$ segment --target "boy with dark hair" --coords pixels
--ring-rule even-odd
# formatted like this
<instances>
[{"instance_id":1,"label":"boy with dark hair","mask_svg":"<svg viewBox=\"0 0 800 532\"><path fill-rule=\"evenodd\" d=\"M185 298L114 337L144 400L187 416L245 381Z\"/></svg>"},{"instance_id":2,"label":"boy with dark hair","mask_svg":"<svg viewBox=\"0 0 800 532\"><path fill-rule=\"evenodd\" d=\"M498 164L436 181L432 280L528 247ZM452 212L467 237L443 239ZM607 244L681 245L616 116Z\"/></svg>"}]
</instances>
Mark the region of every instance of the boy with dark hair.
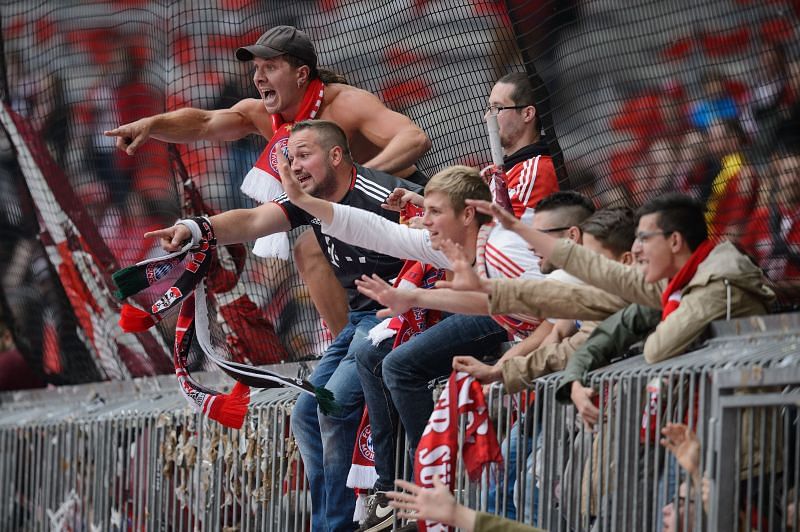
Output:
<instances>
[{"instance_id":1,"label":"boy with dark hair","mask_svg":"<svg viewBox=\"0 0 800 532\"><path fill-rule=\"evenodd\" d=\"M482 282L476 277L473 282L479 283L482 290L492 295L491 312L527 312L536 315L568 319L578 326L574 332L557 342L545 345L516 357L504 357L494 365L485 364L472 357L462 356L454 358L453 368L470 374L484 384L503 380L507 393L515 393L525 388L534 379L549 373L563 369L572 353L583 344L597 325L597 321L589 321L586 316L603 319L628 304L624 299L590 286L570 284L549 280L488 280ZM612 260L630 266L634 261L630 250L634 240L634 223L633 214L629 208L601 209L580 224L583 234L583 246ZM466 270L462 255L461 260L451 259L456 275L463 278L472 275Z\"/></svg>"},{"instance_id":2,"label":"boy with dark hair","mask_svg":"<svg viewBox=\"0 0 800 532\"><path fill-rule=\"evenodd\" d=\"M531 230L489 203L473 203L479 211L496 215L505 226L516 232L552 262L586 282L636 303L614 315L598 326L584 345L572 356L560 384L559 397L565 399L571 386L573 398L596 420L596 410L590 402L594 392L582 386L581 381L587 372L606 363L614 356L622 353L633 343L646 337L643 356L650 364L680 354L703 333L710 322L716 319L765 314L775 294L765 285L762 271L728 241L717 243L707 239L702 208L698 202L681 194L668 194L648 202L637 212L638 226L636 237L645 264L643 272L633 270L566 240L557 240Z\"/></svg>"}]
</instances>

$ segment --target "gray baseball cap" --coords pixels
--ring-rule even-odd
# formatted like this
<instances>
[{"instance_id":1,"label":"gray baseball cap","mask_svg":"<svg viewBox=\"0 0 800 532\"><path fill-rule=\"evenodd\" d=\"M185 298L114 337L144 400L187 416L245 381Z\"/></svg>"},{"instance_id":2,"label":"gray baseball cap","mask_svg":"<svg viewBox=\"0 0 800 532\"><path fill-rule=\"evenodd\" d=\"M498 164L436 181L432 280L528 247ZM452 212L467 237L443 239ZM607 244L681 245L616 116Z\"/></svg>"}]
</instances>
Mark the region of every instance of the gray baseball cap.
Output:
<instances>
[{"instance_id":1,"label":"gray baseball cap","mask_svg":"<svg viewBox=\"0 0 800 532\"><path fill-rule=\"evenodd\" d=\"M294 27L281 25L273 27L260 36L254 45L238 48L234 54L239 61L251 61L255 57L267 59L286 54L296 57L302 60L313 69L317 67L317 58L314 46L306 33Z\"/></svg>"}]
</instances>

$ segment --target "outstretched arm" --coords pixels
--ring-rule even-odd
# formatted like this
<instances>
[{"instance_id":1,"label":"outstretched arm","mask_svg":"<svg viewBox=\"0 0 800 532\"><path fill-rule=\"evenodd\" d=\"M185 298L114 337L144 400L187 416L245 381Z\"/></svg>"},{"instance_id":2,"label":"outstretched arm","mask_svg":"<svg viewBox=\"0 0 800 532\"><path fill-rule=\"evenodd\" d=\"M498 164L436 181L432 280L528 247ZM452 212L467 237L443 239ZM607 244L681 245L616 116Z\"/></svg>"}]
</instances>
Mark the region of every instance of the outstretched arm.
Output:
<instances>
[{"instance_id":1,"label":"outstretched arm","mask_svg":"<svg viewBox=\"0 0 800 532\"><path fill-rule=\"evenodd\" d=\"M660 441L660 444L673 454L680 465L689 473L693 480L699 487L700 481L700 472L699 468L700 458L700 441L696 434L686 425L681 423L673 423L669 422L661 431L663 437Z\"/></svg>"},{"instance_id":2,"label":"outstretched arm","mask_svg":"<svg viewBox=\"0 0 800 532\"><path fill-rule=\"evenodd\" d=\"M233 210L211 217L210 219L218 245L221 245L251 241L266 235L291 230L291 225L281 207L274 203L267 203L254 208ZM193 237L190 228L183 224L177 223L171 227L145 233L143 238L158 238L163 249L168 252L173 252L180 249L184 241Z\"/></svg>"},{"instance_id":3,"label":"outstretched arm","mask_svg":"<svg viewBox=\"0 0 800 532\"><path fill-rule=\"evenodd\" d=\"M253 98L239 102L229 109L217 110L205 110L193 108L187 108L143 118L104 132L105 136L116 137L116 146L130 155L134 154L143 142L151 138L167 142L185 143L200 140L225 141L237 140L249 134L259 133L252 117L261 103Z\"/></svg>"},{"instance_id":4,"label":"outstretched arm","mask_svg":"<svg viewBox=\"0 0 800 532\"><path fill-rule=\"evenodd\" d=\"M498 204L486 201L467 199L466 203L475 207L478 212L492 216L503 225L504 228L515 232L521 236L536 252L539 255L545 259L549 259L558 241L558 239L541 232L526 224Z\"/></svg>"},{"instance_id":5,"label":"outstretched arm","mask_svg":"<svg viewBox=\"0 0 800 532\"><path fill-rule=\"evenodd\" d=\"M391 491L387 493L392 507L399 509L398 517L434 521L455 526L467 532L473 532L476 516L476 512L456 502L454 497L447 487L436 474L433 478L433 488L424 488L400 479L395 480L395 484L405 492Z\"/></svg>"},{"instance_id":6,"label":"outstretched arm","mask_svg":"<svg viewBox=\"0 0 800 532\"><path fill-rule=\"evenodd\" d=\"M377 301L386 308L378 312L377 316L381 318L398 315L414 307L419 308L432 309L461 314L484 315L488 314L488 298L485 294L474 292L464 292L445 289L418 289L404 290L393 287L374 274L371 278L365 275L354 282L361 293Z\"/></svg>"},{"instance_id":7,"label":"outstretched arm","mask_svg":"<svg viewBox=\"0 0 800 532\"><path fill-rule=\"evenodd\" d=\"M441 249L450 262L450 268L453 273L451 280L447 281L443 280L436 283L436 288L445 288L458 291L491 293L492 287L490 280L480 278L473 268L464 251L463 247L459 244L454 243L449 239L442 242Z\"/></svg>"}]
</instances>

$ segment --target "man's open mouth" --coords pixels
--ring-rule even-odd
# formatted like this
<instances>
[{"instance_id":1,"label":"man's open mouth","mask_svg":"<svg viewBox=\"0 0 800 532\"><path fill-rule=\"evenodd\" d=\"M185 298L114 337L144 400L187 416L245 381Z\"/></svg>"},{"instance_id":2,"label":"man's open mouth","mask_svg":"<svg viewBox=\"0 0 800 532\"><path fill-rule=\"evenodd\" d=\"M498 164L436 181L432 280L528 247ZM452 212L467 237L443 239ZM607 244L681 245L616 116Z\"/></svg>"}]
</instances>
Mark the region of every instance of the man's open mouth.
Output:
<instances>
[{"instance_id":1,"label":"man's open mouth","mask_svg":"<svg viewBox=\"0 0 800 532\"><path fill-rule=\"evenodd\" d=\"M276 91L272 90L264 90L262 93L262 98L266 104L271 104L275 102L277 95Z\"/></svg>"}]
</instances>

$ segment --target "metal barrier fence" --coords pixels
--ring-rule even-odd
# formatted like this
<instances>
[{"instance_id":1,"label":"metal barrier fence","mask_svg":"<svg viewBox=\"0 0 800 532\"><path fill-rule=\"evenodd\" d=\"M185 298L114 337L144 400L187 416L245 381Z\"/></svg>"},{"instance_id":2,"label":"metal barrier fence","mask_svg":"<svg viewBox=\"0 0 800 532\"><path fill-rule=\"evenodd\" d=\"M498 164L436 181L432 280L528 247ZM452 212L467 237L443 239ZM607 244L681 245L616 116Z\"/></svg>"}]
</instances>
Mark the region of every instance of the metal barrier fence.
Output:
<instances>
[{"instance_id":1,"label":"metal barrier fence","mask_svg":"<svg viewBox=\"0 0 800 532\"><path fill-rule=\"evenodd\" d=\"M486 471L479 482L469 483L459 462L456 496L471 507L508 516L553 531L659 531L667 514L674 515L678 530L786 530L791 505L796 506L799 457L797 407L800 402L800 315L794 314L714 324L714 335L701 350L649 366L637 356L592 373L591 385L600 392L601 421L593 433L585 429L571 406L555 402L558 374L537 380L531 391L508 397L499 385L489 388L487 398L507 460L503 467ZM246 424L240 431L227 430L196 415L185 406L170 376L127 383L91 385L30 394L4 395L0 413L0 530L306 530L310 510L301 463L289 430L289 415L296 393L288 390L268 390L254 394ZM657 430L670 420L692 425L700 439L699 469L713 480L705 512L699 489L658 443ZM405 453L398 452L398 475L410 471ZM684 481L691 488L687 494L679 487Z\"/></svg>"}]
</instances>

